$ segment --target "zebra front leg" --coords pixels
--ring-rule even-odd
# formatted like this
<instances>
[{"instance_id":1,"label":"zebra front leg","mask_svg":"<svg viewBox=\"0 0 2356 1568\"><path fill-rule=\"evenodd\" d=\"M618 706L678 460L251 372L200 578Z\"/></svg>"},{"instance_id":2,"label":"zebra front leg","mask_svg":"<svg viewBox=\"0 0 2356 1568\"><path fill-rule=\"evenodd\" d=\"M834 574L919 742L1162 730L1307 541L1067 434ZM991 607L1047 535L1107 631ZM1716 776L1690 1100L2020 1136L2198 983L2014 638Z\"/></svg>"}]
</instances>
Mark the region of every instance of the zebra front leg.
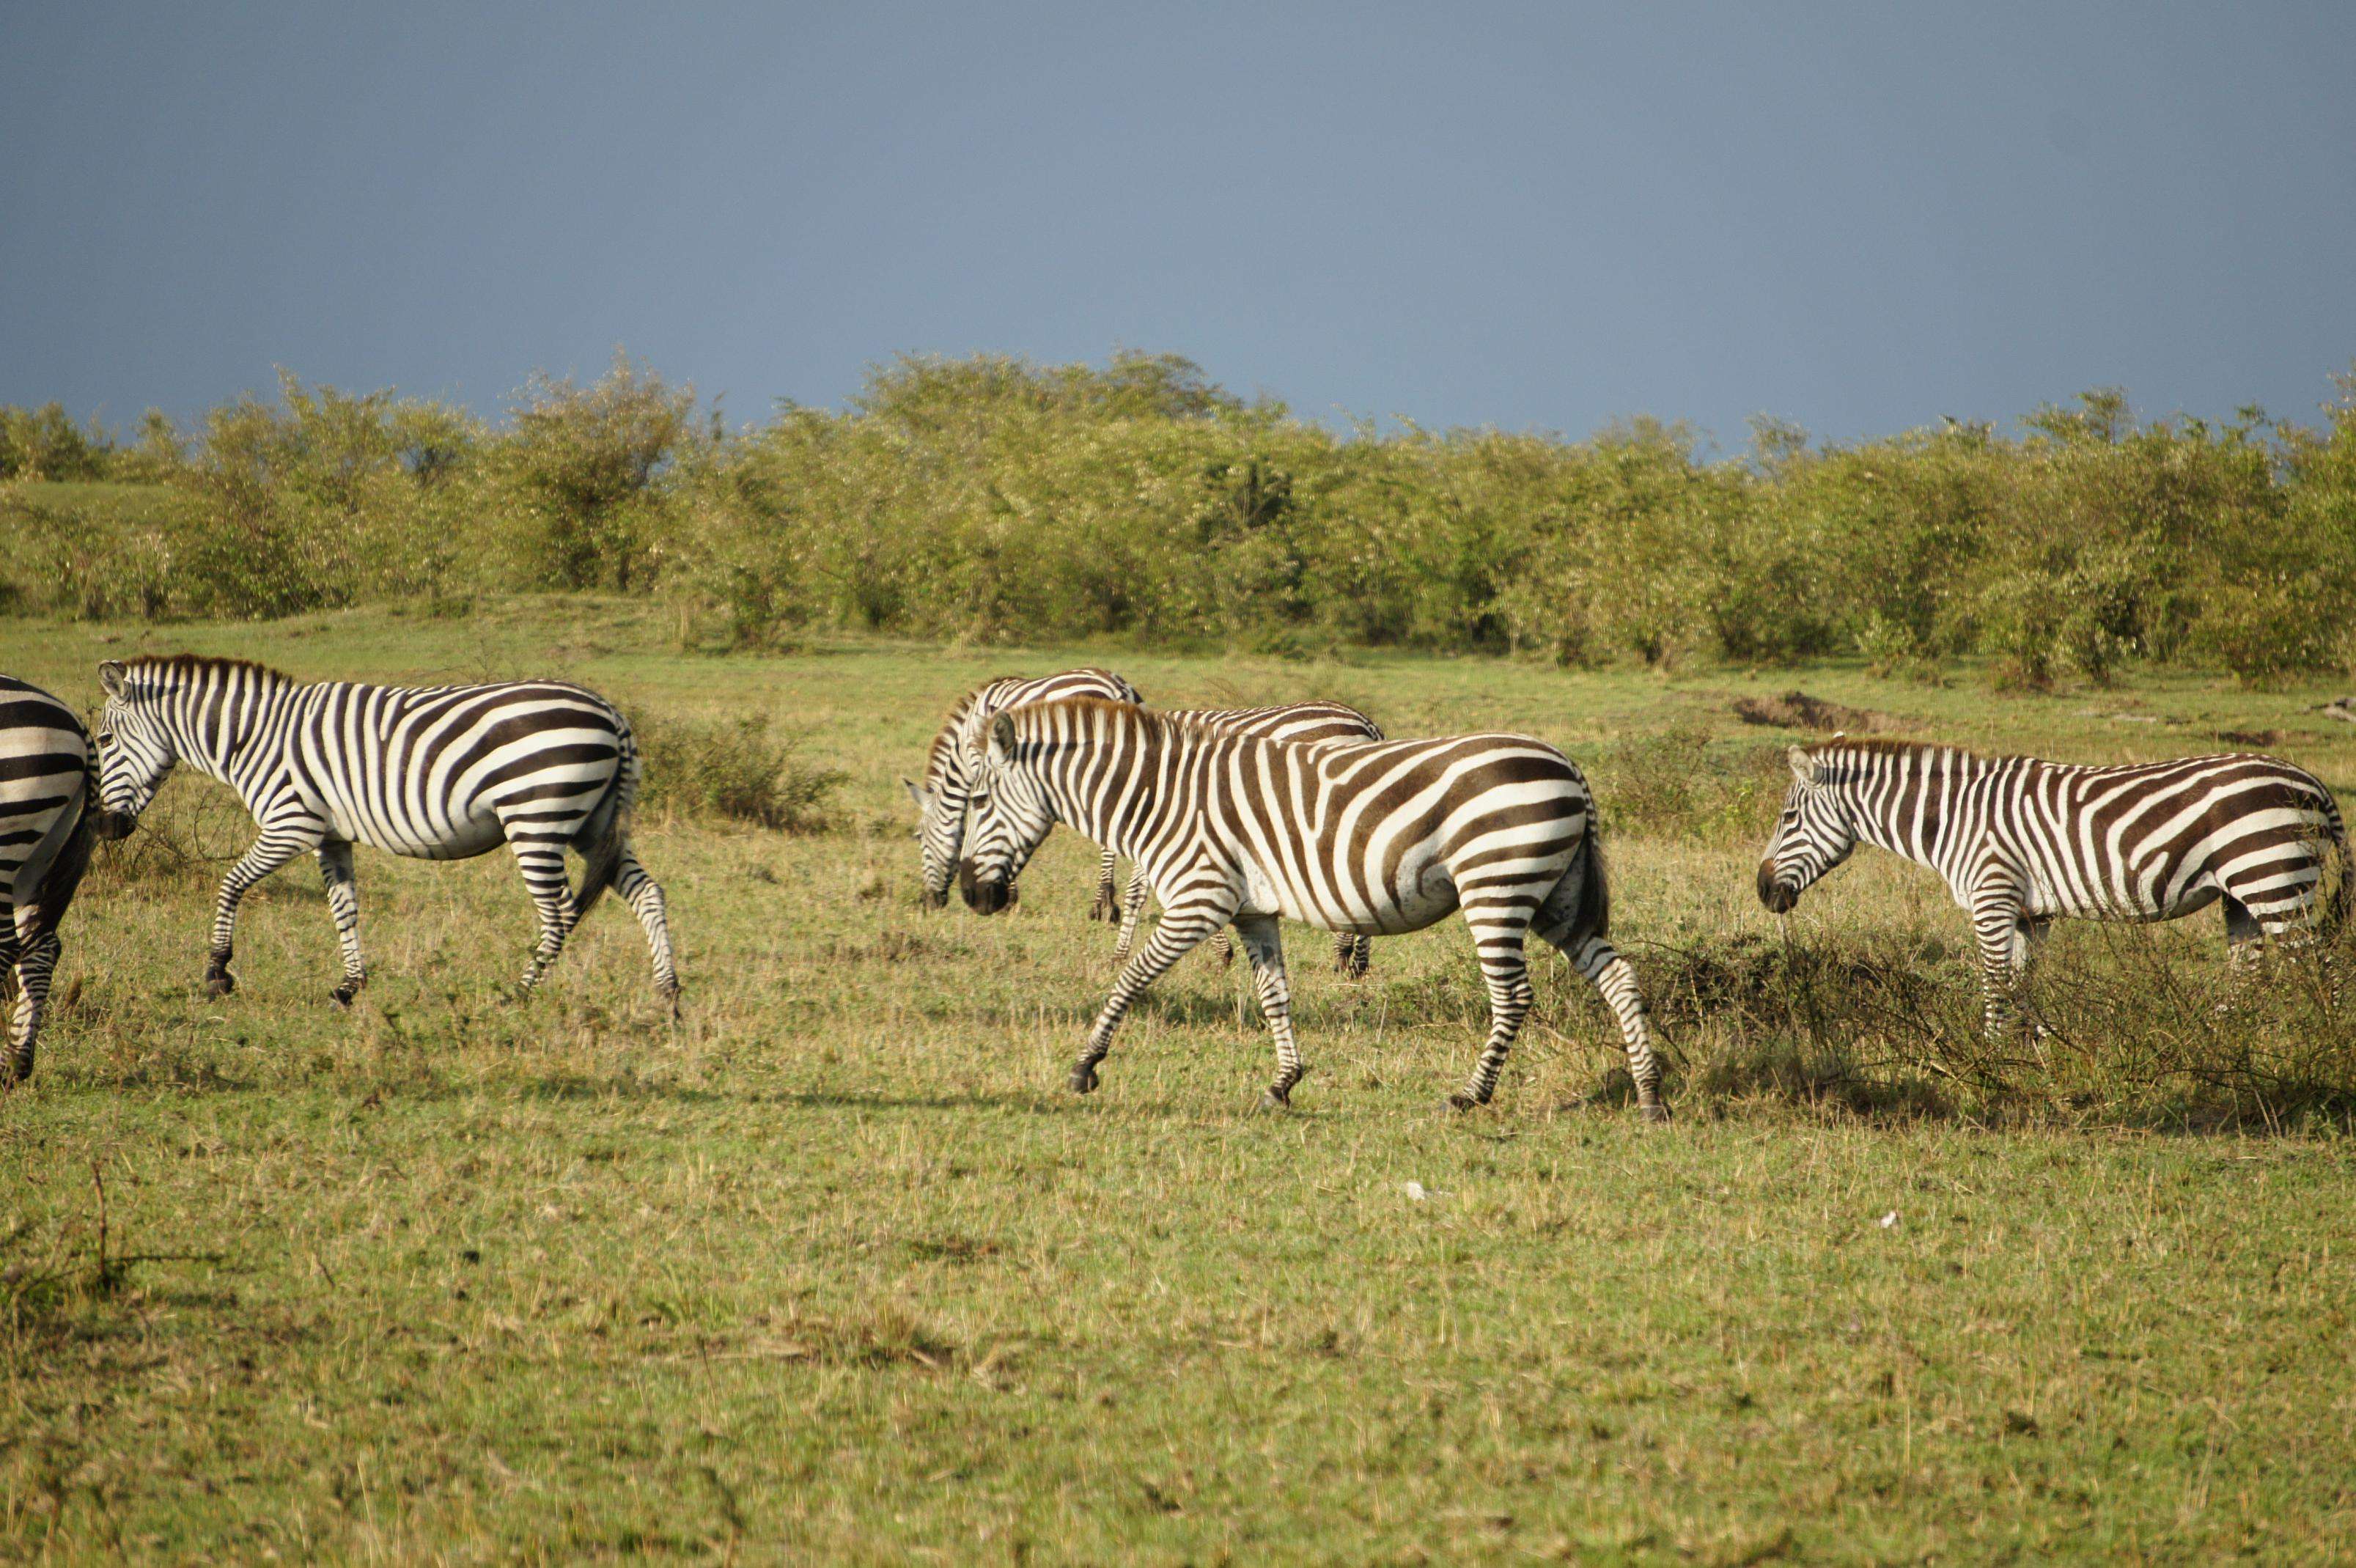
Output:
<instances>
[{"instance_id":1,"label":"zebra front leg","mask_svg":"<svg viewBox=\"0 0 2356 1568\"><path fill-rule=\"evenodd\" d=\"M1150 890L1141 866L1134 866L1120 915L1119 929L1112 956L1115 965L1126 962L1133 948L1137 930L1141 923Z\"/></svg>"},{"instance_id":2,"label":"zebra front leg","mask_svg":"<svg viewBox=\"0 0 2356 1568\"><path fill-rule=\"evenodd\" d=\"M615 888L637 915L648 942L658 995L668 1001L674 1023L680 1017L680 987L668 926L666 900L661 887L645 870L632 848L625 847L616 875Z\"/></svg>"},{"instance_id":3,"label":"zebra front leg","mask_svg":"<svg viewBox=\"0 0 2356 1568\"><path fill-rule=\"evenodd\" d=\"M2026 956L2027 942L2016 930L2021 921L2019 901L2008 886L1985 887L1976 895L1970 912L1980 957L1984 989L1983 1034L1989 1043L2001 1043L2012 1021L2016 989Z\"/></svg>"},{"instance_id":4,"label":"zebra front leg","mask_svg":"<svg viewBox=\"0 0 2356 1568\"><path fill-rule=\"evenodd\" d=\"M1190 950L1226 924L1233 911L1222 905L1195 902L1166 908L1152 934L1138 955L1125 967L1091 1030L1083 1052L1071 1069L1070 1085L1075 1093L1087 1094L1098 1086L1098 1066L1107 1055L1114 1032L1138 996Z\"/></svg>"},{"instance_id":5,"label":"zebra front leg","mask_svg":"<svg viewBox=\"0 0 2356 1568\"><path fill-rule=\"evenodd\" d=\"M253 886L304 852L317 847L324 834L326 824L306 817L284 819L265 827L262 835L225 875L217 897L216 913L211 930L204 990L208 996L221 997L233 993L236 983L230 970L237 914L244 894Z\"/></svg>"},{"instance_id":6,"label":"zebra front leg","mask_svg":"<svg viewBox=\"0 0 2356 1568\"><path fill-rule=\"evenodd\" d=\"M359 936L359 907L351 843L346 840L323 840L316 852L330 912L336 926L344 968L343 977L330 994L337 1007L348 1007L366 983L366 972Z\"/></svg>"},{"instance_id":7,"label":"zebra front leg","mask_svg":"<svg viewBox=\"0 0 2356 1568\"><path fill-rule=\"evenodd\" d=\"M10 966L16 993L10 1027L10 1053L4 1069L0 1069L0 1087L28 1081L36 1065L37 1039L52 975L61 951L59 938L52 931L34 940L18 952L12 952Z\"/></svg>"},{"instance_id":8,"label":"zebra front leg","mask_svg":"<svg viewBox=\"0 0 2356 1568\"><path fill-rule=\"evenodd\" d=\"M1117 875L1118 857L1112 851L1104 851L1101 856L1098 883L1089 912L1089 919L1114 922L1123 919L1123 908L1118 892ZM1133 897L1143 877L1133 869L1131 890Z\"/></svg>"},{"instance_id":9,"label":"zebra front leg","mask_svg":"<svg viewBox=\"0 0 2356 1568\"><path fill-rule=\"evenodd\" d=\"M1334 942L1334 964L1337 972L1347 978L1362 978L1368 970L1371 955L1371 939L1367 936L1336 932Z\"/></svg>"},{"instance_id":10,"label":"zebra front leg","mask_svg":"<svg viewBox=\"0 0 2356 1568\"><path fill-rule=\"evenodd\" d=\"M1279 1071L1260 1101L1264 1109L1280 1109L1289 1105L1289 1094L1308 1071L1300 1058L1290 1014L1289 988L1277 919L1271 916L1237 917L1233 927L1248 958L1255 980L1260 1008L1275 1040Z\"/></svg>"}]
</instances>

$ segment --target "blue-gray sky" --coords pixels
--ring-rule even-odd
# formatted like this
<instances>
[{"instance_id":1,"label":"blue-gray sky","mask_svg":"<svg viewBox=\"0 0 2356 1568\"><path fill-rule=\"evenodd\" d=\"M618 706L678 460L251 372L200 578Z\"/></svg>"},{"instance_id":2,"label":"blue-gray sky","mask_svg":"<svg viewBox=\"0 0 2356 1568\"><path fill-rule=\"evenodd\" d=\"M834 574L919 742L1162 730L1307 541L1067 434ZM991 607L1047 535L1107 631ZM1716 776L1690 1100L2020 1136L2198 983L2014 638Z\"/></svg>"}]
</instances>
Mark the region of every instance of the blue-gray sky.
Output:
<instances>
[{"instance_id":1,"label":"blue-gray sky","mask_svg":"<svg viewBox=\"0 0 2356 1568\"><path fill-rule=\"evenodd\" d=\"M125 425L150 403L183 416L288 370L340 386L455 397L492 413L533 369L594 376L617 345L753 419L780 398L835 405L894 351L1099 360L1117 346L1186 353L1235 390L1279 394L1302 412L1584 432L1630 413L1690 418L1737 447L1754 413L1845 437L1958 416L2007 419L2098 383L2126 385L2140 412L2222 414L2246 401L2308 418L2356 354L2356 8L2346 5L124 5L0 0L0 403L48 400Z\"/></svg>"}]
</instances>

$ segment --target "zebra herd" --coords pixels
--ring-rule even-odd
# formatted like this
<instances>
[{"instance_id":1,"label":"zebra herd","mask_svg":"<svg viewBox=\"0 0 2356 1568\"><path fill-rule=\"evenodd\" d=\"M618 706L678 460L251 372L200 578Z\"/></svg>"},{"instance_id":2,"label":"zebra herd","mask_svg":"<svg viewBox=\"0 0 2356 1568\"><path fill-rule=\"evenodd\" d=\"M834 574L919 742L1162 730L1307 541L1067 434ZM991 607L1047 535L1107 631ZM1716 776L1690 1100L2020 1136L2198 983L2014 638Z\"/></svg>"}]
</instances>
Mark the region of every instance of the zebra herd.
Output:
<instances>
[{"instance_id":1,"label":"zebra herd","mask_svg":"<svg viewBox=\"0 0 2356 1568\"><path fill-rule=\"evenodd\" d=\"M1662 1066L1633 966L1610 942L1611 899L1594 799L1578 766L1548 743L1505 732L1394 741L1357 709L1325 702L1247 709L1155 710L1119 674L1093 669L991 682L958 701L931 745L921 782L903 779L918 810L923 903L943 908L952 886L983 916L1012 907L1023 869L1059 822L1102 849L1094 915L1119 919L1120 973L1069 1074L1074 1091L1090 1092L1120 1021L1141 993L1191 949L1232 929L1247 955L1278 1058L1263 1103L1282 1107L1303 1076L1277 921L1290 918L1333 933L1338 968L1364 974L1372 940L1463 916L1489 992L1491 1027L1455 1107L1486 1103L1533 999L1524 950L1530 933L1560 950L1601 993L1619 1026L1643 1116L1663 1121ZM65 915L97 841L129 834L173 768L184 762L236 790L260 834L221 881L203 980L209 995L230 994L237 909L247 889L305 851L316 854L343 959L332 1001L348 1006L365 983L352 844L445 861L509 847L539 916L539 938L519 983L529 993L603 892L614 889L643 926L658 993L678 1017L680 992L663 891L637 860L629 832L642 770L636 736L617 708L583 687L549 680L427 688L305 682L240 660L184 655L102 663L102 710L94 744L72 707L24 682L0 676L0 967L16 992L0 1085L30 1075ZM2341 910L2348 885L2345 829L2329 789L2296 766L2246 753L2123 767L2072 767L1927 745L1840 738L1790 751L1793 781L1756 881L1761 902L1781 914L1862 842L1936 869L1971 918L1982 960L1987 1030L2000 1032L2051 919L2168 920L2221 902L2234 967L2245 969L2265 942L2303 944ZM1150 893L1163 913L1141 948L1134 941ZM585 865L578 887L567 885L568 849Z\"/></svg>"}]
</instances>

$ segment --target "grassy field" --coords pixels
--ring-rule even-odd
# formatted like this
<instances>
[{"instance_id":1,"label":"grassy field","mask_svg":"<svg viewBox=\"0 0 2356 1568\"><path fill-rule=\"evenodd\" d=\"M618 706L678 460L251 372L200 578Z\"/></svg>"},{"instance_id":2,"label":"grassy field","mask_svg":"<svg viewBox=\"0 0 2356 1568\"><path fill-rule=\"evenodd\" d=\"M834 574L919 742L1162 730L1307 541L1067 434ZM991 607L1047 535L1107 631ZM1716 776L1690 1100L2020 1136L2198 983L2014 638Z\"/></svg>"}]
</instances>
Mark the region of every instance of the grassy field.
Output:
<instances>
[{"instance_id":1,"label":"grassy field","mask_svg":"<svg viewBox=\"0 0 2356 1568\"><path fill-rule=\"evenodd\" d=\"M444 620L371 612L235 628L0 623L0 667L94 705L96 660L184 648L259 657L303 676L442 680L562 672L675 723L766 712L845 775L830 832L789 837L711 821L648 822L639 847L669 895L689 1010L669 1027L626 911L601 908L531 1004L504 1002L532 924L506 856L444 867L359 856L371 987L349 1015L329 1006L336 944L315 874L291 866L247 901L234 998L199 995L209 885L244 831L213 785L175 779L149 832L103 854L70 919L58 1007L37 1081L0 1099L0 1557L470 1561L648 1555L1008 1562L1856 1561L2356 1559L2356 1148L2330 1099L2265 1096L2333 1070L2341 1039L2272 1078L2173 1076L2151 1042L2179 1025L2214 1044L2222 929L2211 917L2127 943L2083 930L2057 940L2059 1042L2040 1061L1993 1064L1946 1055L1973 1010L1962 920L1926 873L1861 859L1777 924L1749 886L1785 735L1740 725L1730 699L1791 688L1920 720L1952 739L2089 759L2195 752L2231 730L2356 787L2356 728L2315 714L2322 690L2256 693L2178 675L2041 697L1880 682L1852 667L1661 677L1398 656L1323 664L840 642L764 659L680 654L658 616L624 602L541 600ZM1002 919L919 910L902 774L949 700L987 675L1108 661L1165 703L1342 697L1403 734L1510 725L1592 760L1612 838L1616 918L1680 1061L1670 1127L1634 1122L1608 1015L1557 957L1537 962L1538 1008L1490 1109L1439 1112L1476 1053L1482 994L1461 924L1380 944L1364 983L1328 973L1320 938L1288 929L1309 1079L1284 1117L1250 1113L1272 1058L1240 975L1191 957L1132 1015L1091 1100L1063 1092L1064 1071L1108 982L1109 929L1087 923L1090 851L1059 837ZM1759 1045L1842 980L1916 999L1921 1029L1875 1025L1870 1060L1783 1059Z\"/></svg>"}]
</instances>

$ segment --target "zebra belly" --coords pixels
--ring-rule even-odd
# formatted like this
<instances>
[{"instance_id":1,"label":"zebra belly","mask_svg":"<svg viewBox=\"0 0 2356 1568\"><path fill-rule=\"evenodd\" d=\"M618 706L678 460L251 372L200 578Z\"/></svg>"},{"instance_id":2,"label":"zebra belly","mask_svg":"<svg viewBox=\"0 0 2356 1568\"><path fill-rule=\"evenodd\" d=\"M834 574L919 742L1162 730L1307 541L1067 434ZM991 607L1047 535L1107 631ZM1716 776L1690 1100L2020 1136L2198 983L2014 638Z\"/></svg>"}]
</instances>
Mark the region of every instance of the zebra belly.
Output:
<instances>
[{"instance_id":1,"label":"zebra belly","mask_svg":"<svg viewBox=\"0 0 2356 1568\"><path fill-rule=\"evenodd\" d=\"M498 818L485 811L447 824L438 824L435 836L412 836L357 819L340 811L330 815L331 824L337 836L403 857L434 860L455 860L474 857L501 846L506 838Z\"/></svg>"},{"instance_id":2,"label":"zebra belly","mask_svg":"<svg viewBox=\"0 0 2356 1568\"><path fill-rule=\"evenodd\" d=\"M1275 875L1257 865L1246 865L1243 875L1243 896L1237 913L1248 916L1279 916L1336 933L1374 936L1419 930L1444 919L1456 911L1459 903L1454 884L1435 865L1430 875L1414 877L1411 890L1404 898L1378 898L1374 908L1364 908L1365 900L1344 890L1328 890L1319 896L1289 877Z\"/></svg>"}]
</instances>

